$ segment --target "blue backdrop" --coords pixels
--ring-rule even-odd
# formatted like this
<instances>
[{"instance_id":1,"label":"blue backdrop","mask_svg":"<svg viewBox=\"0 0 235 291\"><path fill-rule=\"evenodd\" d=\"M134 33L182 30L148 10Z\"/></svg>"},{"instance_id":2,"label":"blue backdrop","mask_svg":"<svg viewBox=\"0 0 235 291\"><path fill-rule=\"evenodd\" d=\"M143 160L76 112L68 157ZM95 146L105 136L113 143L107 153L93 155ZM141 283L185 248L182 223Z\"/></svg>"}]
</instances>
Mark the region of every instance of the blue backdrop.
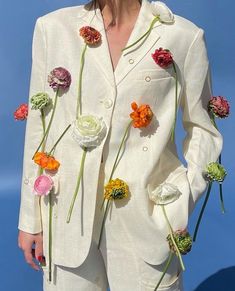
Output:
<instances>
[{"instance_id":1,"label":"blue backdrop","mask_svg":"<svg viewBox=\"0 0 235 291\"><path fill-rule=\"evenodd\" d=\"M0 248L2 253L0 257L1 270L0 275L0 289L4 291L11 291L16 289L26 291L42 291L41 273L33 270L24 262L24 258L17 244L18 226L18 217L22 169L23 149L25 122L15 122L13 116L13 112L20 103L27 102L31 64L31 44L33 30L36 18L58 8L84 3L86 1L59 0L26 0L22 1L14 0L8 1L0 0L0 35L1 39L0 56L1 72L0 114L1 134L0 145L2 154L0 156L0 217L1 225ZM233 185L235 169L233 149L235 149L234 126L235 122L233 111L234 106L235 58L234 23L233 23L235 4L230 0L202 0L192 1L169 0L165 1L174 12L191 20L205 30L208 50L212 70L213 86L214 95L224 95L231 103L231 114L229 118L218 123L220 129L224 137L223 163L229 173L224 183L224 190L226 214L221 214L218 193L218 185L214 185L210 200L204 216L197 242L191 253L184 257L186 268L184 275L185 283L185 291L215 291L219 290L230 291L235 290L235 254L234 250L235 200ZM198 204L190 220L190 230L193 230L202 203L202 199ZM184 134L179 117L177 127L177 142L180 152L181 142Z\"/></svg>"}]
</instances>

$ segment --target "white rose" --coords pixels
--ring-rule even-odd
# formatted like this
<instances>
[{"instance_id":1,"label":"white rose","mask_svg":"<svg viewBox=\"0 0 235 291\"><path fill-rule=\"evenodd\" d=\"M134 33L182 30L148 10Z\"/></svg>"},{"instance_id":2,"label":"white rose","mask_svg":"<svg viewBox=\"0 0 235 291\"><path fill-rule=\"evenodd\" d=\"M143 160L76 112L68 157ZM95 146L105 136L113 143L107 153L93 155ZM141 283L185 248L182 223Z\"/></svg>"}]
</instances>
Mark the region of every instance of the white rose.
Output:
<instances>
[{"instance_id":1,"label":"white rose","mask_svg":"<svg viewBox=\"0 0 235 291\"><path fill-rule=\"evenodd\" d=\"M172 12L163 2L159 1L152 1L151 4L152 12L154 16L155 16L159 15L160 19L161 22L166 23L173 23L174 21L174 16Z\"/></svg>"},{"instance_id":2,"label":"white rose","mask_svg":"<svg viewBox=\"0 0 235 291\"><path fill-rule=\"evenodd\" d=\"M157 204L160 205L165 205L173 202L177 200L182 194L179 190L178 187L173 184L165 182L161 184L156 188L152 190L150 185L148 185L148 192L150 200L151 200Z\"/></svg>"},{"instance_id":3,"label":"white rose","mask_svg":"<svg viewBox=\"0 0 235 291\"><path fill-rule=\"evenodd\" d=\"M84 147L89 148L99 146L106 134L107 128L105 122L104 122L102 117L100 118L96 116L90 115L83 115L85 116L81 116L76 120L72 123L72 136L77 143L82 147Z\"/></svg>"}]
</instances>

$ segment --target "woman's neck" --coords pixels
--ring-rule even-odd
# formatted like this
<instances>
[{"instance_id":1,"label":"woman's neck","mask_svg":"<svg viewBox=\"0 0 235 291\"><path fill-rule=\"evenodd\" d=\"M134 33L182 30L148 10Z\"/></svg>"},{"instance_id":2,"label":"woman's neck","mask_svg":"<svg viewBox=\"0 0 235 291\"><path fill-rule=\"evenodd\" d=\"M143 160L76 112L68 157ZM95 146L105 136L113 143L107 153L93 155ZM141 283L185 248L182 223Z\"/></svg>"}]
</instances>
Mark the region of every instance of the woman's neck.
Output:
<instances>
[{"instance_id":1,"label":"woman's neck","mask_svg":"<svg viewBox=\"0 0 235 291\"><path fill-rule=\"evenodd\" d=\"M113 16L116 16L115 17L115 24L116 28L119 28L124 24L137 15L138 15L140 8L141 5L139 0L111 0L113 1L107 0L100 0L99 3L102 15L105 23L108 24L113 20ZM112 11L114 11L114 15L113 15Z\"/></svg>"}]
</instances>

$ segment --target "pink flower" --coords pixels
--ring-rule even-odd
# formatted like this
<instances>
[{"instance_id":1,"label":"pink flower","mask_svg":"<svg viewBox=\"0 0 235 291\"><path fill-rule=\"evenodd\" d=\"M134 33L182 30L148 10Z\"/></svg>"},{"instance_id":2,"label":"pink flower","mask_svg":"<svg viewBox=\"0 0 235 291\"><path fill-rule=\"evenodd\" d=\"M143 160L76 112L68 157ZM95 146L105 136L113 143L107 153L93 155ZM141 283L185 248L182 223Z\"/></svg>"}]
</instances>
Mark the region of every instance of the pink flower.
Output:
<instances>
[{"instance_id":1,"label":"pink flower","mask_svg":"<svg viewBox=\"0 0 235 291\"><path fill-rule=\"evenodd\" d=\"M71 75L66 69L61 67L56 67L58 68L53 69L48 76L48 81L51 88L56 89L60 88L64 90L70 87L71 81Z\"/></svg>"},{"instance_id":2,"label":"pink flower","mask_svg":"<svg viewBox=\"0 0 235 291\"><path fill-rule=\"evenodd\" d=\"M14 113L14 116L15 120L25 120L27 118L28 114L28 105L26 104L21 104L16 110Z\"/></svg>"},{"instance_id":3,"label":"pink flower","mask_svg":"<svg viewBox=\"0 0 235 291\"><path fill-rule=\"evenodd\" d=\"M48 195L54 185L54 183L51 177L46 175L42 174L35 180L34 187L34 191L35 195L39 195L40 196L44 195Z\"/></svg>"},{"instance_id":4,"label":"pink flower","mask_svg":"<svg viewBox=\"0 0 235 291\"><path fill-rule=\"evenodd\" d=\"M220 118L224 118L228 117L230 109L229 103L228 102L224 97L220 96L212 96L208 104L208 108L209 112L210 112L216 117Z\"/></svg>"},{"instance_id":5,"label":"pink flower","mask_svg":"<svg viewBox=\"0 0 235 291\"><path fill-rule=\"evenodd\" d=\"M152 57L156 63L157 64L161 67L164 68L166 68L173 63L173 58L171 52L169 50L161 48L157 49L156 49L154 53L153 52Z\"/></svg>"}]
</instances>

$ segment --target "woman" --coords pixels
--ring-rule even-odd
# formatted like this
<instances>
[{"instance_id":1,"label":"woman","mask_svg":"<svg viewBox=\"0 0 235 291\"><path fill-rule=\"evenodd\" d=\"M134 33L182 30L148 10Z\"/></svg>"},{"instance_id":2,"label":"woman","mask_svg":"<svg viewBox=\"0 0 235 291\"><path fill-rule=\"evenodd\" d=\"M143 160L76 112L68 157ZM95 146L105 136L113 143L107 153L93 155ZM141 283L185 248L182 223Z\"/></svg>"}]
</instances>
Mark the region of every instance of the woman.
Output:
<instances>
[{"instance_id":1,"label":"woman","mask_svg":"<svg viewBox=\"0 0 235 291\"><path fill-rule=\"evenodd\" d=\"M211 94L209 67L202 30L184 18L174 15L164 3L133 0L100 0L84 5L57 10L38 19L35 28L33 44L33 60L30 91L30 97L43 91L51 95L54 111L50 109L45 116L44 130L41 124L42 113L36 110L29 110L26 130L23 175L19 224L19 247L24 251L25 259L34 269L39 270L33 259L32 246L34 242L36 259L44 254L47 266L42 266L44 273L44 290L106 290L109 286L111 290L154 290L161 277L169 252L167 237L171 228L176 231L185 229L196 202L205 190L207 184L202 173L209 162L216 161L221 151L222 138L211 122L206 107ZM35 180L42 170L38 174L37 162L43 169L41 155L35 162L35 152L41 140L45 143L42 152L50 152L60 163L60 169L43 172L53 180L53 195L41 197L32 194L33 190L40 194L35 184ZM174 256L158 290L182 290L181 267L178 258ZM174 126L179 106L183 112L183 123L187 134L184 141L184 156L187 162L187 169L179 159L174 140ZM122 200L107 195L120 192L109 192L108 183L114 181L122 185ZM91 144L85 129L95 123L95 142ZM161 207L155 198L165 194L174 198ZM44 134L51 121L49 135ZM47 78L48 74L53 68L57 68ZM141 111L145 114L142 120Z\"/></svg>"}]
</instances>

